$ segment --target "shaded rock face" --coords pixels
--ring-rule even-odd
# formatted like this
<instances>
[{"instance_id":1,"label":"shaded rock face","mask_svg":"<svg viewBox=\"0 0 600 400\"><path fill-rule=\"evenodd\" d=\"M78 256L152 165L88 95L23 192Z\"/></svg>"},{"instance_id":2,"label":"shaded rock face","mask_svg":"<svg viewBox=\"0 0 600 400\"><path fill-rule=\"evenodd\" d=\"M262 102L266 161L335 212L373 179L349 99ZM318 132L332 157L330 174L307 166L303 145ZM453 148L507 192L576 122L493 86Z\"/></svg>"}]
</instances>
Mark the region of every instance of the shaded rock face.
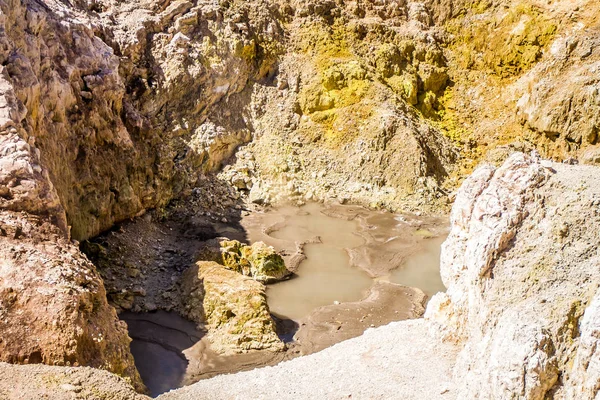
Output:
<instances>
[{"instance_id":1,"label":"shaded rock face","mask_svg":"<svg viewBox=\"0 0 600 400\"><path fill-rule=\"evenodd\" d=\"M269 283L281 280L290 275L291 272L286 268L283 258L277 253L273 247L269 246L262 242L256 242L251 245L245 245L235 240L220 241L222 259L223 265L229 269L233 270L263 283Z\"/></svg>"},{"instance_id":2,"label":"shaded rock face","mask_svg":"<svg viewBox=\"0 0 600 400\"><path fill-rule=\"evenodd\" d=\"M0 58L3 65L0 81L3 100L2 131L10 127L24 144L18 146L21 152L31 152L32 180L55 189L64 210L74 239L85 239L111 227L114 222L128 218L147 208L163 205L196 180L199 172L218 168L222 160L230 156L237 145L251 138L241 114L229 119L232 125L226 127L207 120L210 106L224 99L234 107L247 101L241 93L250 80L264 77L270 70L270 54L257 59L256 53L265 49L258 44L254 30L271 27L269 38L277 38L281 29L267 10L251 20L245 15L245 29L231 28L230 17L217 7L181 1L171 2L163 11L150 4L140 4L136 11L99 1L94 8L112 11L98 15L84 7L14 1L0 2L1 15ZM36 191L16 185L9 190L12 198L25 190L35 197ZM23 175L22 167L15 174Z\"/></svg>"},{"instance_id":3,"label":"shaded rock face","mask_svg":"<svg viewBox=\"0 0 600 400\"><path fill-rule=\"evenodd\" d=\"M65 240L58 228L44 219L19 213L3 212L0 216L0 251L3 255L0 261L0 361L15 363L83 366L87 365L107 370L125 377L139 390L144 389L129 351L130 341L125 324L118 320L114 309L108 305L103 284L93 265L79 251L77 247Z\"/></svg>"},{"instance_id":4,"label":"shaded rock face","mask_svg":"<svg viewBox=\"0 0 600 400\"><path fill-rule=\"evenodd\" d=\"M435 295L429 303L426 316L436 337L462 346L454 371L460 398L512 398L541 399L550 396L557 398L595 398L598 390L598 355L595 351L598 315L596 294L598 286L597 271L600 256L596 244L600 238L596 227L600 220L600 182L597 168L568 166L538 160L521 154L514 154L499 168L485 166L480 168L464 183L457 196L452 213L452 230L442 249L441 273L448 292Z\"/></svg>"},{"instance_id":5,"label":"shaded rock face","mask_svg":"<svg viewBox=\"0 0 600 400\"><path fill-rule=\"evenodd\" d=\"M275 330L275 324L270 315L266 299L265 286L251 278L230 270L215 262L200 261L183 274L182 281L184 310L188 318L198 323L208 325L209 332L207 337L211 342L213 350L222 353L240 352L250 350L266 350L279 351L284 349L284 345L278 337Z\"/></svg>"}]
</instances>

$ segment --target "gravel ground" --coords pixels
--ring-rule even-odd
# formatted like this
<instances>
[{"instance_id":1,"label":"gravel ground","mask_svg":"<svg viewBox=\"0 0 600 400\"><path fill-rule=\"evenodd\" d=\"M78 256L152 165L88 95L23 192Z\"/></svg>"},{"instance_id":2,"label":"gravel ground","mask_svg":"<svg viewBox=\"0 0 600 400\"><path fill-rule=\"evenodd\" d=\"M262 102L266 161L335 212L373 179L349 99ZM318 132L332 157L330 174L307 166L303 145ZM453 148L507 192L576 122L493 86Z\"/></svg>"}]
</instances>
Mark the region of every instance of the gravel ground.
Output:
<instances>
[{"instance_id":1,"label":"gravel ground","mask_svg":"<svg viewBox=\"0 0 600 400\"><path fill-rule=\"evenodd\" d=\"M48 366L39 364L33 365L16 365L0 363L0 400L150 400L149 397L136 393L133 388L123 379L107 371L86 367L68 367Z\"/></svg>"},{"instance_id":2,"label":"gravel ground","mask_svg":"<svg viewBox=\"0 0 600 400\"><path fill-rule=\"evenodd\" d=\"M395 398L410 399L449 399L455 397L454 387L451 379L456 350L451 344L435 344L428 335L425 321L420 319L393 323L379 328L367 330L362 336L337 344L321 352L284 362L278 365L230 375L223 375L159 396L160 400L245 399L389 399Z\"/></svg>"}]
</instances>

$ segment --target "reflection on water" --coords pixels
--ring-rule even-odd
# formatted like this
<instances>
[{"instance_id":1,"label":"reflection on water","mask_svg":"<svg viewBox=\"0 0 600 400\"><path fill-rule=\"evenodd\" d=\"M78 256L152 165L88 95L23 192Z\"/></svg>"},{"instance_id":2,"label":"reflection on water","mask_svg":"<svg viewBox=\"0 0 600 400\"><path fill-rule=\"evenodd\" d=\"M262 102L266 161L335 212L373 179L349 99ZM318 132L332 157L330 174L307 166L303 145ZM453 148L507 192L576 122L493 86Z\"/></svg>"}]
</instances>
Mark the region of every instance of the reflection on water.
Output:
<instances>
[{"instance_id":1,"label":"reflection on water","mask_svg":"<svg viewBox=\"0 0 600 400\"><path fill-rule=\"evenodd\" d=\"M139 314L127 312L121 314L120 318L127 322L129 335L132 339L130 349L141 377L153 397L157 396L165 392L182 386L188 363L183 351L193 346L203 336L203 332L197 330L195 324L171 312L158 311L154 313L143 313Z\"/></svg>"},{"instance_id":2,"label":"reflection on water","mask_svg":"<svg viewBox=\"0 0 600 400\"><path fill-rule=\"evenodd\" d=\"M439 292L444 292L446 289L442 282L440 275L440 259L441 245L444 241L446 237L437 237L423 240L424 250L408 258L403 265L392 272L389 279L391 282L421 289L430 297Z\"/></svg>"},{"instance_id":3,"label":"reflection on water","mask_svg":"<svg viewBox=\"0 0 600 400\"><path fill-rule=\"evenodd\" d=\"M177 353L167 349L160 345L155 343L133 339L130 348L131 352L134 356L135 364L142 378L150 392L150 395L154 397L168 391L182 386L182 380L185 374L187 366L187 360L181 358ZM157 373L157 365L160 365L160 373Z\"/></svg>"}]
</instances>

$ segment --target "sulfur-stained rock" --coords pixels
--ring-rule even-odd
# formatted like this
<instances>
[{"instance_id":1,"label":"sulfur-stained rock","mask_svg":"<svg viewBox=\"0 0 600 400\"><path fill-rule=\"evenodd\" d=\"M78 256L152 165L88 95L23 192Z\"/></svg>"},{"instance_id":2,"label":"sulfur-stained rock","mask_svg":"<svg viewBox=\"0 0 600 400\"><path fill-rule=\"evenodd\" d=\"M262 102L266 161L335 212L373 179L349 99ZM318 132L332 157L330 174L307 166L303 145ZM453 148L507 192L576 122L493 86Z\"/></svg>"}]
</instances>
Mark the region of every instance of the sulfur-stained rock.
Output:
<instances>
[{"instance_id":1,"label":"sulfur-stained rock","mask_svg":"<svg viewBox=\"0 0 600 400\"><path fill-rule=\"evenodd\" d=\"M290 275L290 271L286 267L283 258L277 253L273 247L269 246L262 242L256 242L249 246L241 243L235 240L225 240L220 242L223 265L228 268L250 277L260 282L269 283L281 280Z\"/></svg>"},{"instance_id":2,"label":"sulfur-stained rock","mask_svg":"<svg viewBox=\"0 0 600 400\"><path fill-rule=\"evenodd\" d=\"M594 146L590 147L585 150L580 158L580 161L584 164L600 166L600 146Z\"/></svg>"},{"instance_id":3,"label":"sulfur-stained rock","mask_svg":"<svg viewBox=\"0 0 600 400\"><path fill-rule=\"evenodd\" d=\"M190 319L199 323L207 324L209 329L209 338L215 351L222 353L241 352L251 350L264 350L279 351L284 349L284 345L278 337L275 331L275 325L270 315L266 300L265 289L264 285L248 277L228 269L218 263L201 261L186 271L182 278L182 284L184 296L184 309Z\"/></svg>"}]
</instances>

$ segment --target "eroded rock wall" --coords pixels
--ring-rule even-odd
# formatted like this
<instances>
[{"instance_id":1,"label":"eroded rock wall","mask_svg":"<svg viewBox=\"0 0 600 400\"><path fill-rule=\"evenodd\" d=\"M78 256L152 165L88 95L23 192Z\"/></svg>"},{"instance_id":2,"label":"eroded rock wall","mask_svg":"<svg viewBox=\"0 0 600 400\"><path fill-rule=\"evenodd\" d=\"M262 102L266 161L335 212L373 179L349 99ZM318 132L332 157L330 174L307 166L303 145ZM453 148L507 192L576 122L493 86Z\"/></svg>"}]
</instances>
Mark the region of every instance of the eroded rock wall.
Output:
<instances>
[{"instance_id":1,"label":"eroded rock wall","mask_svg":"<svg viewBox=\"0 0 600 400\"><path fill-rule=\"evenodd\" d=\"M90 366L107 370L125 377L141 392L144 387L136 370L129 348L130 341L125 324L118 320L115 310L108 304L103 283L93 264L81 254L77 246L67 240L59 229L44 218L16 212L5 211L0 214L0 324L0 361L14 363L37 364L41 363L64 366Z\"/></svg>"},{"instance_id":2,"label":"eroded rock wall","mask_svg":"<svg viewBox=\"0 0 600 400\"><path fill-rule=\"evenodd\" d=\"M460 388L457 398L514 398L541 399L550 396L557 398L595 398L599 382L597 372L598 355L594 351L597 311L594 297L600 282L597 275L600 258L596 244L599 238L596 227L600 220L600 182L597 168L568 166L539 160L522 154L515 154L500 168L485 166L477 170L464 184L458 194L452 212L452 230L442 249L441 272L448 292L434 295L425 313L435 337L444 341L452 341L462 348L454 369L454 378Z\"/></svg>"},{"instance_id":3,"label":"eroded rock wall","mask_svg":"<svg viewBox=\"0 0 600 400\"><path fill-rule=\"evenodd\" d=\"M107 369L129 378L139 390L143 388L129 352L129 339L113 308L107 305L104 286L93 265L79 252L76 241L91 237L119 222L185 194L202 174L218 168L240 143L250 140L249 129L242 112L233 114L227 108L241 110L250 100L249 83L270 76L276 51L267 45L282 32L274 17L278 7L254 10L239 4L235 9L206 2L194 3L181 1L164 4L76 3L1 0L0 6L0 177L1 315L2 360L11 362L86 365ZM210 118L226 121L217 126ZM228 106L212 107L223 100ZM268 33L258 38L257 29Z\"/></svg>"}]
</instances>

